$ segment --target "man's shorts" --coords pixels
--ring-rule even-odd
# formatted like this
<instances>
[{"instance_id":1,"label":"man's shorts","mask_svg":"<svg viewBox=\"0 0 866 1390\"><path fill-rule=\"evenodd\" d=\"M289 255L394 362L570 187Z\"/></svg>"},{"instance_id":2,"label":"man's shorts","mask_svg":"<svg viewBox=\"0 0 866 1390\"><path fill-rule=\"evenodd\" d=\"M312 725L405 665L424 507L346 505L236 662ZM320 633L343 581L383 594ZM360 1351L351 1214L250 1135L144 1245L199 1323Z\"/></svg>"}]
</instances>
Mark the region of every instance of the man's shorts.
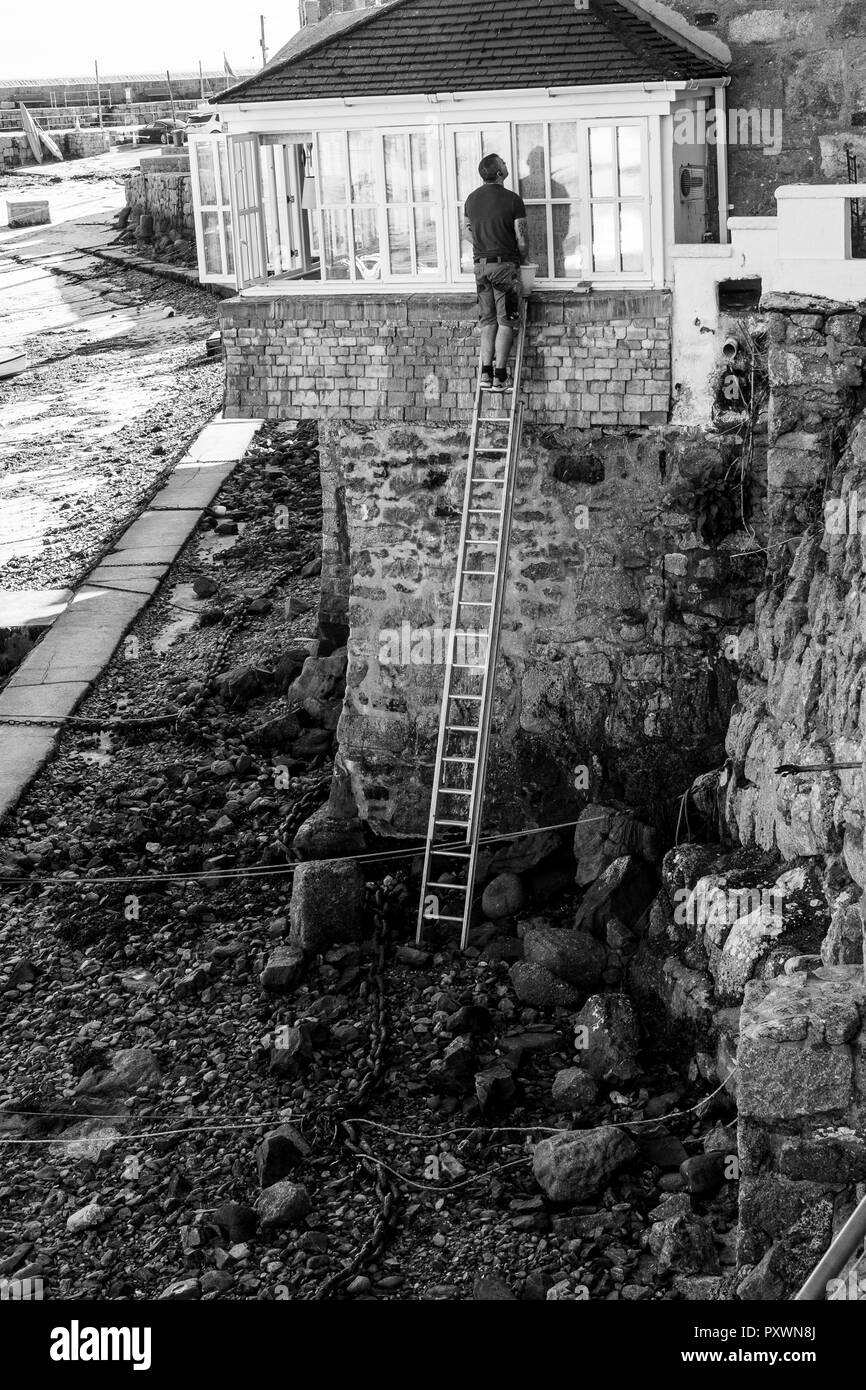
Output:
<instances>
[{"instance_id":1,"label":"man's shorts","mask_svg":"<svg viewBox=\"0 0 866 1390\"><path fill-rule=\"evenodd\" d=\"M519 324L522 281L520 266L510 262L489 262L482 258L474 264L481 326L491 326L495 324L514 328Z\"/></svg>"}]
</instances>

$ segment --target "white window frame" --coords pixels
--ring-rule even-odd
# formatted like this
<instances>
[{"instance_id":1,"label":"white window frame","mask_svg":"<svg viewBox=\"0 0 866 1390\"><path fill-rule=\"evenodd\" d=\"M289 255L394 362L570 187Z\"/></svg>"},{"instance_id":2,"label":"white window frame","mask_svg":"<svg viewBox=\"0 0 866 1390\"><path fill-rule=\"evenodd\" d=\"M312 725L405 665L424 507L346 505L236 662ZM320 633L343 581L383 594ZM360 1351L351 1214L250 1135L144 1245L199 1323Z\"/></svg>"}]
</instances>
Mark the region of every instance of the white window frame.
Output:
<instances>
[{"instance_id":1,"label":"white window frame","mask_svg":"<svg viewBox=\"0 0 866 1390\"><path fill-rule=\"evenodd\" d=\"M226 168L230 169L227 137L221 133L189 137L190 165L199 278L201 282L236 286L236 262L234 242L234 210L231 188L224 188L220 145L224 152ZM217 271L208 270L206 263L203 228L205 214L216 214L219 229L221 269ZM215 203L203 202L200 178L198 151L202 146L211 150L217 199ZM227 214L232 228L231 251L235 268L230 268L225 223Z\"/></svg>"},{"instance_id":2,"label":"white window frame","mask_svg":"<svg viewBox=\"0 0 866 1390\"><path fill-rule=\"evenodd\" d=\"M362 128L362 133L372 135L375 140L376 171L382 196L377 203L355 203L351 201L351 162L349 137L357 128L339 130L319 130L315 132L315 158L318 232L321 280L330 286L337 287L362 283L397 286L440 285L448 274L445 239L443 232L441 135L438 129L418 122L401 126L378 125ZM345 211L350 242L354 251L353 213L356 209L376 211L380 252L381 274L376 278L364 276L355 254L350 255L348 279L329 278L326 273L324 215L326 211ZM432 210L436 236L438 267L435 275L408 275L392 271L388 213L395 208L405 209L408 214L410 252L412 264L417 264L415 214L418 207ZM325 201L322 196L322 160L320 142L322 136L342 138L346 172L346 201ZM400 136L405 144L408 202L386 202L385 138ZM411 135L425 135L432 140L433 201L427 202L415 197L411 159Z\"/></svg>"}]
</instances>

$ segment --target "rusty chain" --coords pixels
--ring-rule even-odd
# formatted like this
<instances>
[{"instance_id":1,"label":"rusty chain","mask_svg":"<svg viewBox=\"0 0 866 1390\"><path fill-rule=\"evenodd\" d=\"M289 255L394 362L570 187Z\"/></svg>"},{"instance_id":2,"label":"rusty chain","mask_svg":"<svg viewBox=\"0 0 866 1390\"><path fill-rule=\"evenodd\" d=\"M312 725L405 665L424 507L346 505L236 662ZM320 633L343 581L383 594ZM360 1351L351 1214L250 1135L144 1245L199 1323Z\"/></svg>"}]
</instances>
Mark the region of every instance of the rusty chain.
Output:
<instances>
[{"instance_id":1,"label":"rusty chain","mask_svg":"<svg viewBox=\"0 0 866 1390\"><path fill-rule=\"evenodd\" d=\"M385 989L385 973L392 917L401 909L406 896L405 885L401 877L388 876L380 885L368 884L367 891L375 926L374 955L367 987L372 1004L371 1040L362 1081L349 1102L352 1112L364 1110L383 1079L389 1028ZM326 1278L309 1297L312 1301L325 1300L360 1273L384 1247L395 1225L399 1206L399 1193L395 1180L376 1158L351 1116L339 1114L335 1119L336 1133L343 1146L373 1180L377 1209L370 1235L352 1258L340 1269Z\"/></svg>"}]
</instances>

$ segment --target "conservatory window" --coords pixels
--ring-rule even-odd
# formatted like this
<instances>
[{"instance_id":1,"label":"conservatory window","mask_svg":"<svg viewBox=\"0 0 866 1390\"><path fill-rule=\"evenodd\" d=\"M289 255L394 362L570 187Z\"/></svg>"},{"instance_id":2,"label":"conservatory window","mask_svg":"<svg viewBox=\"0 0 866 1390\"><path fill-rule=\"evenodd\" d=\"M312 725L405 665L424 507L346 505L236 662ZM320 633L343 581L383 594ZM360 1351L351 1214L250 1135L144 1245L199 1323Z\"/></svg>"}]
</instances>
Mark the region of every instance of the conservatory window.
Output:
<instances>
[{"instance_id":1,"label":"conservatory window","mask_svg":"<svg viewBox=\"0 0 866 1390\"><path fill-rule=\"evenodd\" d=\"M234 274L234 256L227 145L225 138L212 138L194 143L195 159L194 163L200 218L200 246L199 250L201 278L208 280L230 280Z\"/></svg>"},{"instance_id":2,"label":"conservatory window","mask_svg":"<svg viewBox=\"0 0 866 1390\"><path fill-rule=\"evenodd\" d=\"M432 132L424 130L395 132L365 131L323 133L318 136L317 151L323 278L338 281L375 281L439 277L443 274L437 173L438 149Z\"/></svg>"}]
</instances>

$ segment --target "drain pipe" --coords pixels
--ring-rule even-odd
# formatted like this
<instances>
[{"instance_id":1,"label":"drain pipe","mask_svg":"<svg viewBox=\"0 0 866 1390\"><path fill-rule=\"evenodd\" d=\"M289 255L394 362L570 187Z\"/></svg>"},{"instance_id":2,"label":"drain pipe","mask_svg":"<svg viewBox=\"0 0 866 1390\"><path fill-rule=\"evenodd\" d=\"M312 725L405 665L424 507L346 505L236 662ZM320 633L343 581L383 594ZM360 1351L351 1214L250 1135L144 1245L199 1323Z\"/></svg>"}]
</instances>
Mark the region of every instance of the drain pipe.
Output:
<instances>
[{"instance_id":1,"label":"drain pipe","mask_svg":"<svg viewBox=\"0 0 866 1390\"><path fill-rule=\"evenodd\" d=\"M830 1280L837 1277L866 1238L866 1198L864 1196L792 1301L823 1301L826 1297L827 1285Z\"/></svg>"}]
</instances>

